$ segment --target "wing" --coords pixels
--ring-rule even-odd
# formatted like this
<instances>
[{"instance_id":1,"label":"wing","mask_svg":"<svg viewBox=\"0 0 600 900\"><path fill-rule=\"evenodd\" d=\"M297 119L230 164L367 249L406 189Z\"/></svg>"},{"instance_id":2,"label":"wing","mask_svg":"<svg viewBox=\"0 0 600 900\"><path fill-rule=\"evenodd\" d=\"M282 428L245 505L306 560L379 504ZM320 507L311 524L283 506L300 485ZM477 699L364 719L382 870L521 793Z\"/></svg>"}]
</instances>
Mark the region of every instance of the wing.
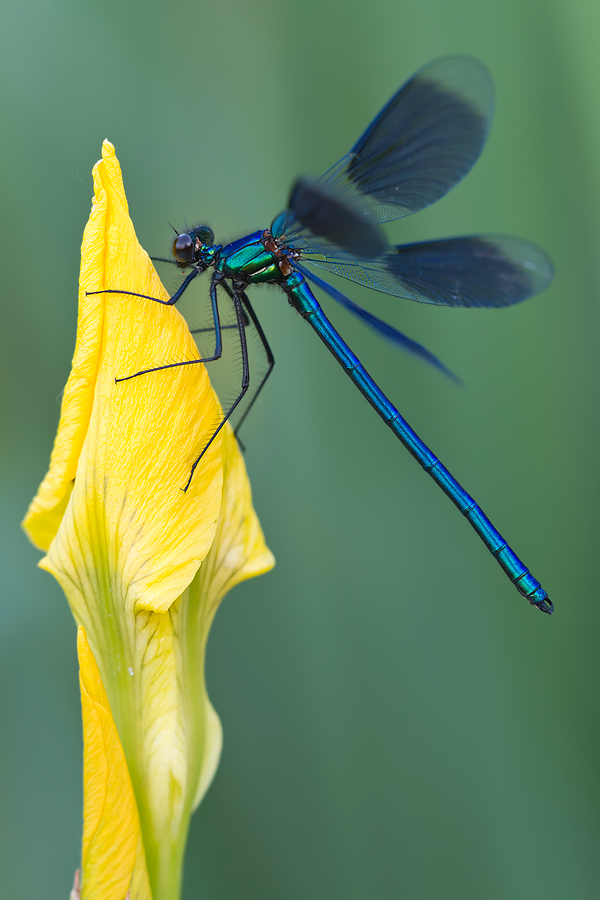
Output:
<instances>
[{"instance_id":1,"label":"wing","mask_svg":"<svg viewBox=\"0 0 600 900\"><path fill-rule=\"evenodd\" d=\"M493 87L489 73L480 63L471 58L456 56L437 60L422 69L396 93L359 139L350 152L313 185L321 189L324 203L346 204L350 210L357 210L372 223L378 224L404 216L424 208L442 197L466 175L480 154L490 126L493 110ZM296 237L308 238L314 221L304 215L296 183L291 195L288 209L275 220L272 227L274 235L299 247ZM321 230L311 232L336 243L335 233ZM322 215L336 221L339 216L333 211Z\"/></svg>"},{"instance_id":2,"label":"wing","mask_svg":"<svg viewBox=\"0 0 600 900\"><path fill-rule=\"evenodd\" d=\"M327 282L317 276L298 263L294 266L311 282L317 286L364 322L381 336L405 350L419 357L440 370L457 384L462 384L461 380L450 370L433 354L422 345L400 332L388 323L380 319L352 301Z\"/></svg>"},{"instance_id":3,"label":"wing","mask_svg":"<svg viewBox=\"0 0 600 900\"><path fill-rule=\"evenodd\" d=\"M365 216L358 203L349 198L343 198L323 184L305 179L297 179L292 188L289 201L290 224L306 233L306 240L301 240L298 231L294 240L294 246L300 249L309 249L316 236L329 242L357 257L372 258L381 254L386 249L386 242L380 228Z\"/></svg>"},{"instance_id":4,"label":"wing","mask_svg":"<svg viewBox=\"0 0 600 900\"><path fill-rule=\"evenodd\" d=\"M332 247L324 242L320 249L313 247L312 254L303 255L303 260L383 293L438 305L458 307L506 307L522 301L546 288L554 276L552 264L540 248L521 239L505 236L483 235L453 238L386 248L383 254L372 260L358 259L349 254L331 255Z\"/></svg>"}]
</instances>

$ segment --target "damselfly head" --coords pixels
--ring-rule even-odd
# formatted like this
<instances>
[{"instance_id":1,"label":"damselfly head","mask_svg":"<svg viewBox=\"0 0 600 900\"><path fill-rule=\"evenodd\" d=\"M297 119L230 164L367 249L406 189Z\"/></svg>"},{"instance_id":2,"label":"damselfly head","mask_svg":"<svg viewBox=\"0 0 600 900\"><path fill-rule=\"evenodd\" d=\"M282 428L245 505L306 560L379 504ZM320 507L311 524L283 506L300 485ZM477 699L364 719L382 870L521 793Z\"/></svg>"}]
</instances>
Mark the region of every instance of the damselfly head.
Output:
<instances>
[{"instance_id":1,"label":"damselfly head","mask_svg":"<svg viewBox=\"0 0 600 900\"><path fill-rule=\"evenodd\" d=\"M203 225L195 227L186 233L178 234L173 243L173 253L180 267L184 268L198 262L207 262L207 251L209 258L214 251L213 247L214 241L214 232L208 227Z\"/></svg>"}]
</instances>

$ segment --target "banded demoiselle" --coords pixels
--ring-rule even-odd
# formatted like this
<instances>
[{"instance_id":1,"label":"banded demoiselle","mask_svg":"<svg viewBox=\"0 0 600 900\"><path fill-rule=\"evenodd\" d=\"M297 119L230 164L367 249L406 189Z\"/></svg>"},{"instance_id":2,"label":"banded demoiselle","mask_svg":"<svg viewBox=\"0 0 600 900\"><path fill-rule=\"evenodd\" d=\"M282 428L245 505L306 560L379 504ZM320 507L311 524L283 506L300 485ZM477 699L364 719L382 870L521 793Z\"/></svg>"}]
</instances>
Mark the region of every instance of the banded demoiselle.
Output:
<instances>
[{"instance_id":1,"label":"banded demoiselle","mask_svg":"<svg viewBox=\"0 0 600 900\"><path fill-rule=\"evenodd\" d=\"M269 361L265 376L253 387L243 421L271 371L275 360L245 289L254 284L279 284L292 307L309 323L377 413L468 520L520 593L540 610L551 615L553 606L547 594L478 506L405 421L328 320L308 283L318 287L387 339L452 375L432 353L355 303L305 266L310 264L387 294L441 306L502 308L521 301L546 288L553 276L551 263L539 248L518 238L489 235L466 236L399 246L387 245L380 224L417 212L442 197L467 174L481 153L493 114L493 85L488 71L474 59L455 55L429 63L402 86L364 132L349 153L317 180L298 178L291 190L287 206L270 226L224 246L215 244L212 230L204 224L177 235L173 245L174 259L164 260L191 271L169 301L155 301L174 305L197 275L212 267L210 290L215 348L209 357L162 365L116 379L122 381L163 369L218 360L223 352L217 288L222 289L233 304L243 364L240 391L191 467L185 491L204 452L251 388L245 329L255 327Z\"/></svg>"}]
</instances>

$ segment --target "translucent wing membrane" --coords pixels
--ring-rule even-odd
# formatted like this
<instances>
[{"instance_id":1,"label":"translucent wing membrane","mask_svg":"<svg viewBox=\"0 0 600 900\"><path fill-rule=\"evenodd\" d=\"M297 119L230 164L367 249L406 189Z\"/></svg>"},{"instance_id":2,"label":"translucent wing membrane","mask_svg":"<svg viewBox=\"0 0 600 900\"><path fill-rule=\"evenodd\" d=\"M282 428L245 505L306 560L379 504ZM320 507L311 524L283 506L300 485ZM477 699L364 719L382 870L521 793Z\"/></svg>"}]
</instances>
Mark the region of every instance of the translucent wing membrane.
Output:
<instances>
[{"instance_id":1,"label":"translucent wing membrane","mask_svg":"<svg viewBox=\"0 0 600 900\"><path fill-rule=\"evenodd\" d=\"M383 222L420 210L441 198L468 173L480 154L488 133L493 112L493 85L489 73L478 61L465 57L450 57L436 61L422 69L398 91L354 146L343 168L338 165L327 180L343 188L347 182L375 201L372 207L376 221Z\"/></svg>"},{"instance_id":2,"label":"translucent wing membrane","mask_svg":"<svg viewBox=\"0 0 600 900\"><path fill-rule=\"evenodd\" d=\"M488 72L479 62L467 57L448 57L436 61L422 69L399 90L374 120L348 154L318 180L325 195L336 197L339 204L346 203L354 216L360 213L372 223L378 224L404 216L424 208L442 197L465 176L479 156L488 133L493 111L493 86ZM314 218L303 216L292 192L288 209L274 221L272 228L274 235L297 246L303 239L308 247ZM332 227L312 233L332 239ZM350 244L332 240L338 245L354 251ZM330 218L336 214L330 209Z\"/></svg>"},{"instance_id":3,"label":"translucent wing membrane","mask_svg":"<svg viewBox=\"0 0 600 900\"><path fill-rule=\"evenodd\" d=\"M304 256L306 261L381 292L426 303L457 307L505 307L522 301L545 288L553 278L553 267L543 251L534 245L520 239L503 236L488 235L484 236L471 236L389 247L377 259L359 260L349 255L331 256L331 247L321 246L321 254Z\"/></svg>"},{"instance_id":4,"label":"translucent wing membrane","mask_svg":"<svg viewBox=\"0 0 600 900\"><path fill-rule=\"evenodd\" d=\"M408 352L412 353L440 370L458 384L462 384L459 378L452 372L433 354L423 346L402 333L386 322L382 320L352 301L327 282L323 280L296 262L295 267L311 282L319 287L330 296L364 322L381 336Z\"/></svg>"},{"instance_id":5,"label":"translucent wing membrane","mask_svg":"<svg viewBox=\"0 0 600 900\"><path fill-rule=\"evenodd\" d=\"M292 187L289 200L289 208L300 226L315 235L343 248L355 256L370 258L377 256L385 249L386 244L381 230L367 219L358 204L343 200L327 189L327 186L307 179L298 179Z\"/></svg>"}]
</instances>

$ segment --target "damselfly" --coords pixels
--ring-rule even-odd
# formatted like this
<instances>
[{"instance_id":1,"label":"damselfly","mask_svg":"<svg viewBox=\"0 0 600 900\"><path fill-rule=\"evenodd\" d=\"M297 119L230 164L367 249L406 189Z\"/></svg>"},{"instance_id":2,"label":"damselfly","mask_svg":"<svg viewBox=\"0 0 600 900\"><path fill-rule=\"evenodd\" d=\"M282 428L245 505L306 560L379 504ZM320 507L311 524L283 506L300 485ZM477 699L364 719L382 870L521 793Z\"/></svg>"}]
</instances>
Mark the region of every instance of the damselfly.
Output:
<instances>
[{"instance_id":1,"label":"damselfly","mask_svg":"<svg viewBox=\"0 0 600 900\"><path fill-rule=\"evenodd\" d=\"M522 301L546 287L553 277L552 266L542 251L524 240L502 236L469 236L398 246L387 246L380 224L411 214L438 200L467 174L482 150L493 115L493 86L488 72L479 62L465 57L449 57L431 63L416 74L390 100L346 156L318 180L298 179L291 189L287 207L266 230L260 230L225 246L216 244L212 230L204 224L177 235L173 245L174 260L165 260L191 270L170 301L155 301L174 305L197 275L211 268L210 294L215 340L214 352L209 357L161 365L116 379L122 381L172 367L215 361L222 356L222 329L219 312L219 288L233 305L243 364L240 391L190 468L186 491L204 452L245 396L247 405L238 429L273 368L274 357L246 292L248 286L265 283L280 285L292 307L307 321L386 424L468 520L521 594L542 611L551 614L554 607L543 589L478 506L405 421L327 319L308 283L318 287L384 337L450 374L433 354L343 295L306 266L311 264L381 292L422 302L453 307L503 307ZM252 323L264 347L268 363L266 374L251 388L245 331ZM110 293L131 293L114 288Z\"/></svg>"}]
</instances>

